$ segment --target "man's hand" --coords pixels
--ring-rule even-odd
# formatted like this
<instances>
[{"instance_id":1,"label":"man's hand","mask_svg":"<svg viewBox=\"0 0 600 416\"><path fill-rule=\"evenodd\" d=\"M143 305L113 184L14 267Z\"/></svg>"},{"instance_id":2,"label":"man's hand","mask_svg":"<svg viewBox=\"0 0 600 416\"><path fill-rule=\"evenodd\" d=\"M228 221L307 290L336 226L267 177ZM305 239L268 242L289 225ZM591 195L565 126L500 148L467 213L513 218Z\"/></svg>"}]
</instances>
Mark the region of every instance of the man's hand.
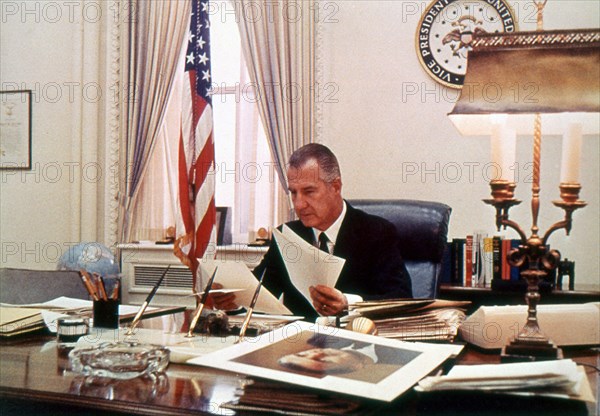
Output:
<instances>
[{"instance_id":1,"label":"man's hand","mask_svg":"<svg viewBox=\"0 0 600 416\"><path fill-rule=\"evenodd\" d=\"M337 289L323 285L318 285L309 287L311 299L316 310L323 316L335 316L345 311L348 307L348 303L345 295Z\"/></svg>"},{"instance_id":2,"label":"man's hand","mask_svg":"<svg viewBox=\"0 0 600 416\"><path fill-rule=\"evenodd\" d=\"M212 290L218 289L222 289L224 287L218 283L214 283L212 286L211 292L209 293L213 301L214 308L217 309L226 311L229 310L234 310L238 308L238 306L235 301L236 298L235 293L216 293L212 292Z\"/></svg>"}]
</instances>

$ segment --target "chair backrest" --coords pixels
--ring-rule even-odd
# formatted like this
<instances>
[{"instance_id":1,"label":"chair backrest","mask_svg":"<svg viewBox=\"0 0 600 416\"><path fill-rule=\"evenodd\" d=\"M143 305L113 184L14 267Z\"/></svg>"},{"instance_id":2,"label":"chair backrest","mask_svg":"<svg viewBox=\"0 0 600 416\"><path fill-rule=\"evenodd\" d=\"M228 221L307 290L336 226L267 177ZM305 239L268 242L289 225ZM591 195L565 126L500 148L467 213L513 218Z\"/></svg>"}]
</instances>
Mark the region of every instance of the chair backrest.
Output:
<instances>
[{"instance_id":1,"label":"chair backrest","mask_svg":"<svg viewBox=\"0 0 600 416\"><path fill-rule=\"evenodd\" d=\"M80 299L89 299L89 296L79 276L79 272L73 271L37 270L6 268L0 268L0 302L14 304L26 304L43 302L63 296Z\"/></svg>"},{"instance_id":2,"label":"chair backrest","mask_svg":"<svg viewBox=\"0 0 600 416\"><path fill-rule=\"evenodd\" d=\"M354 207L370 214L382 217L394 224L398 233L400 249L412 282L413 296L417 298L435 298L438 292L439 280L441 272L443 255L446 245L449 221L451 212L451 207L442 203L427 201L400 199L359 199L347 201Z\"/></svg>"}]
</instances>

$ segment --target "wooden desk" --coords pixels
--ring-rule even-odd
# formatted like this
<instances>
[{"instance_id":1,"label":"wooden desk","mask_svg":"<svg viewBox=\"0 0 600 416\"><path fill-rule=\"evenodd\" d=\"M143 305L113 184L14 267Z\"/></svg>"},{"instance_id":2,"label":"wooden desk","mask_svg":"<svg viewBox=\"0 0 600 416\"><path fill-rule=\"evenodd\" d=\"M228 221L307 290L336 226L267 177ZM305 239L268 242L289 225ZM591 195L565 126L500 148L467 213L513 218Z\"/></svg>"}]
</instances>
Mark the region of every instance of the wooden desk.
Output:
<instances>
[{"instance_id":1,"label":"wooden desk","mask_svg":"<svg viewBox=\"0 0 600 416\"><path fill-rule=\"evenodd\" d=\"M438 297L441 299L454 300L468 300L473 302L467 313L471 313L481 306L508 305L521 305L525 304L525 290L521 291L492 291L491 288L467 287L447 285L443 284L440 288ZM563 290L554 290L547 293L541 293L540 304L570 304L592 302L600 302L600 291L592 290L577 290L573 291Z\"/></svg>"},{"instance_id":2,"label":"wooden desk","mask_svg":"<svg viewBox=\"0 0 600 416\"><path fill-rule=\"evenodd\" d=\"M68 371L68 359L58 351L51 337L29 336L17 339L5 339L0 342L0 414L4 416L19 415L50 415L67 414L71 415L106 414L183 415L216 414L222 415L247 414L220 408L220 404L235 399L236 390L247 377L207 368L177 364L170 364L164 378L157 384L141 379L87 385L83 377ZM410 390L391 404L384 404L366 401L361 402L362 414L393 415L473 415L498 414L501 409L514 416L515 412L509 408L515 404L525 409L528 416L554 414L558 415L585 414L593 415L597 414L595 405L539 399L535 401L495 396L454 395L420 396ZM461 364L499 363L499 356L468 348L456 361ZM600 359L598 349L565 351L566 355L576 361L597 366ZM593 368L585 367L597 399L598 391L598 374Z\"/></svg>"}]
</instances>

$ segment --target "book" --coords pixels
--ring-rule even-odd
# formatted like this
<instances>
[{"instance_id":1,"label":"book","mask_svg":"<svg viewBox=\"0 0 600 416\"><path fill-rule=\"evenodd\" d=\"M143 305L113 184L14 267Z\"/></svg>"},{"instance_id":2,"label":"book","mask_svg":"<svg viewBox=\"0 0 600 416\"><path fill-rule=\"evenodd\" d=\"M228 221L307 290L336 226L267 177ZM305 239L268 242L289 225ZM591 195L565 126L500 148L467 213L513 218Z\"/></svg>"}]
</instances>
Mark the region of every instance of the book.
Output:
<instances>
[{"instance_id":1,"label":"book","mask_svg":"<svg viewBox=\"0 0 600 416\"><path fill-rule=\"evenodd\" d=\"M492 273L492 239L485 231L478 231L473 233L473 274L472 287L485 287L491 279Z\"/></svg>"},{"instance_id":2,"label":"book","mask_svg":"<svg viewBox=\"0 0 600 416\"><path fill-rule=\"evenodd\" d=\"M464 286L469 287L473 287L473 235L467 235L466 237L464 255L465 260L464 261Z\"/></svg>"},{"instance_id":3,"label":"book","mask_svg":"<svg viewBox=\"0 0 600 416\"><path fill-rule=\"evenodd\" d=\"M510 279L508 280L515 281L519 281L520 279L520 269L519 267L511 266L510 269ZM515 239L511 239L513 240L510 240L510 247L509 251L513 249L515 249L519 247L521 243L520 240Z\"/></svg>"},{"instance_id":4,"label":"book","mask_svg":"<svg viewBox=\"0 0 600 416\"><path fill-rule=\"evenodd\" d=\"M487 283L491 281L493 274L493 237L489 237L485 236L480 240L481 244L482 271L478 281L477 286L481 287L485 287Z\"/></svg>"},{"instance_id":5,"label":"book","mask_svg":"<svg viewBox=\"0 0 600 416\"><path fill-rule=\"evenodd\" d=\"M511 239L502 239L501 242L501 252L500 256L501 262L501 280L510 280L511 268L510 264L508 263L508 259L507 255L510 250L511 246Z\"/></svg>"},{"instance_id":6,"label":"book","mask_svg":"<svg viewBox=\"0 0 600 416\"><path fill-rule=\"evenodd\" d=\"M459 286L463 286L464 284L463 276L464 272L464 251L466 239L464 238L455 238L452 240L451 251L451 261L452 265L451 278L451 284Z\"/></svg>"},{"instance_id":7,"label":"book","mask_svg":"<svg viewBox=\"0 0 600 416\"><path fill-rule=\"evenodd\" d=\"M503 254L505 255L502 250L502 243L503 239L499 236L494 236L492 239L492 279L498 279L502 280L502 258Z\"/></svg>"},{"instance_id":8,"label":"book","mask_svg":"<svg viewBox=\"0 0 600 416\"><path fill-rule=\"evenodd\" d=\"M440 283L445 284L451 284L453 275L452 270L453 265L452 264L452 242L447 242L444 249L442 260L442 267L440 275Z\"/></svg>"}]
</instances>

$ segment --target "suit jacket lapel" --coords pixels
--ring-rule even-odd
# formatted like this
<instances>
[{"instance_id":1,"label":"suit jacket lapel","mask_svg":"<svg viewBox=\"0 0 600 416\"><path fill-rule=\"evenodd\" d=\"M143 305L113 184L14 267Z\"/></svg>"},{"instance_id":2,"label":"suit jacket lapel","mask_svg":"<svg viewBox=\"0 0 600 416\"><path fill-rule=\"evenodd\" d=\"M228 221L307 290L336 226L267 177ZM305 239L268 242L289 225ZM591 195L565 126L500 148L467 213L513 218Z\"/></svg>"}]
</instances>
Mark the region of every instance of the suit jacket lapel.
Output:
<instances>
[{"instance_id":1,"label":"suit jacket lapel","mask_svg":"<svg viewBox=\"0 0 600 416\"><path fill-rule=\"evenodd\" d=\"M339 257L346 258L351 253L353 245L356 244L355 230L352 226L354 219L355 209L348 204L347 205L347 211L339 231L335 244L333 254Z\"/></svg>"},{"instance_id":2,"label":"suit jacket lapel","mask_svg":"<svg viewBox=\"0 0 600 416\"><path fill-rule=\"evenodd\" d=\"M303 225L300 221L296 221L288 224L293 231L303 239L313 246L314 243L314 234L311 227L307 227Z\"/></svg>"}]
</instances>

